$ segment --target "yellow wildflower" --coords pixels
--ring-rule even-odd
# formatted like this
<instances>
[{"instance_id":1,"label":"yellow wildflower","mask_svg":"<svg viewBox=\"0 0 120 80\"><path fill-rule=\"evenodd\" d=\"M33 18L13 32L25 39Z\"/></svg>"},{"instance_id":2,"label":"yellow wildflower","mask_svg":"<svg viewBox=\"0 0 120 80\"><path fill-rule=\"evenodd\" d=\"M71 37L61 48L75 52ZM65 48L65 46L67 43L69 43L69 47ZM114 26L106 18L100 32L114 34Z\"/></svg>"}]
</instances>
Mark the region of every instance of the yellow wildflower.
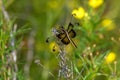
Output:
<instances>
[{"instance_id":1,"label":"yellow wildflower","mask_svg":"<svg viewBox=\"0 0 120 80\"><path fill-rule=\"evenodd\" d=\"M112 23L114 22L110 19L104 19L102 22L102 26L107 30L113 30L115 27L115 23Z\"/></svg>"},{"instance_id":2,"label":"yellow wildflower","mask_svg":"<svg viewBox=\"0 0 120 80\"><path fill-rule=\"evenodd\" d=\"M106 63L111 63L115 60L116 56L117 55L113 52L111 52L106 56L105 61L106 59Z\"/></svg>"},{"instance_id":3,"label":"yellow wildflower","mask_svg":"<svg viewBox=\"0 0 120 80\"><path fill-rule=\"evenodd\" d=\"M58 45L54 42L51 42L49 46L51 51L52 52L53 52L57 53L59 49Z\"/></svg>"},{"instance_id":4,"label":"yellow wildflower","mask_svg":"<svg viewBox=\"0 0 120 80\"><path fill-rule=\"evenodd\" d=\"M88 5L89 3L89 7L90 6L93 8L97 8L103 4L104 0L89 0Z\"/></svg>"},{"instance_id":5,"label":"yellow wildflower","mask_svg":"<svg viewBox=\"0 0 120 80\"><path fill-rule=\"evenodd\" d=\"M85 12L84 8L80 7L78 9L74 9L72 12L72 14L75 18L80 19L81 19L85 16Z\"/></svg>"}]
</instances>

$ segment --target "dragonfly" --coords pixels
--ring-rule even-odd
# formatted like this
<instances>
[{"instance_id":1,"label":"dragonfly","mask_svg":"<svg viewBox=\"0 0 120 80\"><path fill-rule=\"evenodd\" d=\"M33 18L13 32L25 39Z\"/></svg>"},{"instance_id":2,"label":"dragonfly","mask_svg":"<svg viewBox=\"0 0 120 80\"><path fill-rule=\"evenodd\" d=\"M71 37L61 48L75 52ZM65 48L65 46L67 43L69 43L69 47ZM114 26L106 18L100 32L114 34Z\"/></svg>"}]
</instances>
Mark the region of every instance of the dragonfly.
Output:
<instances>
[{"instance_id":1,"label":"dragonfly","mask_svg":"<svg viewBox=\"0 0 120 80\"><path fill-rule=\"evenodd\" d=\"M69 23L68 28L66 30L62 25L58 30L54 31L57 33L55 34L56 36L63 44L68 45L70 42L76 49L77 47L73 40L71 39L76 37L76 33L73 29L73 27L74 27L72 23Z\"/></svg>"}]
</instances>

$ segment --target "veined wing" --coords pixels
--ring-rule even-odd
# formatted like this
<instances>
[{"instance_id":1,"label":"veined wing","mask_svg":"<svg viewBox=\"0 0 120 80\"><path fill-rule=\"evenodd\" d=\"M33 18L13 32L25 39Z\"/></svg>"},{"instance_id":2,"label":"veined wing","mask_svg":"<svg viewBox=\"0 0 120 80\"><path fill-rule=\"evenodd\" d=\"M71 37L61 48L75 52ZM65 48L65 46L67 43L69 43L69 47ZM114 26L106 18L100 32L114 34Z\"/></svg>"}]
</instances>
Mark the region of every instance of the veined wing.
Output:
<instances>
[{"instance_id":1,"label":"veined wing","mask_svg":"<svg viewBox=\"0 0 120 80\"><path fill-rule=\"evenodd\" d=\"M68 34L70 38L74 38L76 36L76 32L73 30L73 26L74 27L72 23L69 23L67 30Z\"/></svg>"},{"instance_id":2,"label":"veined wing","mask_svg":"<svg viewBox=\"0 0 120 80\"><path fill-rule=\"evenodd\" d=\"M61 40L62 43L67 45L68 43L69 45L70 41L67 36L65 37Z\"/></svg>"}]
</instances>

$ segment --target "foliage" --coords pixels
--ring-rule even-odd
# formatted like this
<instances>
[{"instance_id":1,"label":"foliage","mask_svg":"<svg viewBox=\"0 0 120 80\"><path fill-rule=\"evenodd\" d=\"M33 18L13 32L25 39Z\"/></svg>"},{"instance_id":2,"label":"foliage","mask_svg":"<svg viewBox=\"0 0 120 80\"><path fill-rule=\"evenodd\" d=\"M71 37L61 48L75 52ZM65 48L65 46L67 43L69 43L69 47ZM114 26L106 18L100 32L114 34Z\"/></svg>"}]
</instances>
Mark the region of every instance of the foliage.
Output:
<instances>
[{"instance_id":1,"label":"foliage","mask_svg":"<svg viewBox=\"0 0 120 80\"><path fill-rule=\"evenodd\" d=\"M119 35L120 31L119 24L119 14L120 9L117 8L119 4L119 0L111 1L113 0L55 0L43 0L45 1L37 0L19 0L21 1L13 0L4 0L0 2L0 6L4 5L6 11L9 15L10 19L8 22L2 10L2 6L0 9L0 80L4 80L13 79L15 72L18 79L21 80L54 80L58 79L63 80L119 80L120 76L119 69L120 64L119 61L120 38ZM57 27L62 26L67 29L69 23L72 23L74 25L73 29L76 33L76 37L72 39L78 47L76 48L71 44L65 45L54 35L53 29L59 28ZM11 54L15 49L17 53L17 59L15 63L11 59ZM17 66L17 71L14 70L16 64ZM14 32L15 25L17 25L17 30L16 28ZM14 45L12 47L12 41L14 41ZM11 36L12 33L12 38ZM47 43L46 41L47 38Z\"/></svg>"}]
</instances>

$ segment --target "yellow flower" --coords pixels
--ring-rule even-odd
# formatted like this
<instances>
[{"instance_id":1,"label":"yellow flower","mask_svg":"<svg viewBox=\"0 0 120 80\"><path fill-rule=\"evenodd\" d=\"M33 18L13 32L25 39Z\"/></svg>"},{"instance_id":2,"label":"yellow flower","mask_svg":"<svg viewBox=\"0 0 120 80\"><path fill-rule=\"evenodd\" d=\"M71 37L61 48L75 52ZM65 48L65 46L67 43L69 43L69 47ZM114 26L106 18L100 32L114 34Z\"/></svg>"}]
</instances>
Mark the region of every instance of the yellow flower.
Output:
<instances>
[{"instance_id":1,"label":"yellow flower","mask_svg":"<svg viewBox=\"0 0 120 80\"><path fill-rule=\"evenodd\" d=\"M59 47L58 46L55 42L51 42L49 46L49 47L51 51L52 52L57 53L59 51Z\"/></svg>"},{"instance_id":2,"label":"yellow flower","mask_svg":"<svg viewBox=\"0 0 120 80\"><path fill-rule=\"evenodd\" d=\"M102 26L107 30L113 30L115 27L115 23L112 23L114 22L110 19L104 19L102 22Z\"/></svg>"},{"instance_id":3,"label":"yellow flower","mask_svg":"<svg viewBox=\"0 0 120 80\"><path fill-rule=\"evenodd\" d=\"M72 12L73 17L78 18L76 19L81 19L85 16L85 12L84 8L80 7L78 9L74 9Z\"/></svg>"},{"instance_id":4,"label":"yellow flower","mask_svg":"<svg viewBox=\"0 0 120 80\"><path fill-rule=\"evenodd\" d=\"M106 59L106 63L111 63L115 60L116 56L117 55L113 52L111 52L106 56L105 61Z\"/></svg>"},{"instance_id":5,"label":"yellow flower","mask_svg":"<svg viewBox=\"0 0 120 80\"><path fill-rule=\"evenodd\" d=\"M89 0L88 5L89 3L89 7L90 6L93 8L97 8L103 4L104 0Z\"/></svg>"}]
</instances>

